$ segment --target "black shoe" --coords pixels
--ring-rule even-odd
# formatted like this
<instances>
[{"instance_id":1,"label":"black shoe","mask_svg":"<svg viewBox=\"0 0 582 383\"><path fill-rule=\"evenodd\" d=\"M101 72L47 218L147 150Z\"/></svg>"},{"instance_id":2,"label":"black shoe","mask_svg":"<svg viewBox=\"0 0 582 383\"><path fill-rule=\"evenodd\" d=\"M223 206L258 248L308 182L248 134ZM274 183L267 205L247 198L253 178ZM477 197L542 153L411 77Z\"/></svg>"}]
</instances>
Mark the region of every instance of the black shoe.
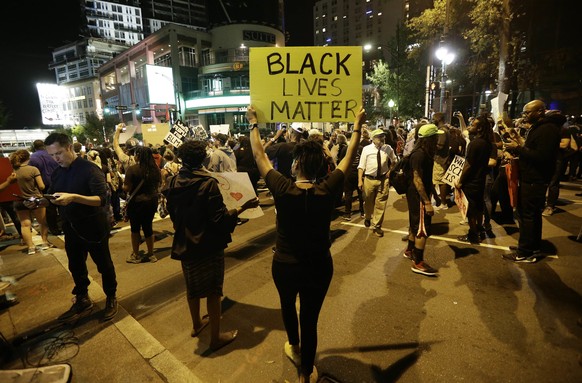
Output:
<instances>
[{"instance_id":1,"label":"black shoe","mask_svg":"<svg viewBox=\"0 0 582 383\"><path fill-rule=\"evenodd\" d=\"M351 221L351 213L348 213L344 214L342 218L343 218L343 220L347 221Z\"/></svg>"},{"instance_id":2,"label":"black shoe","mask_svg":"<svg viewBox=\"0 0 582 383\"><path fill-rule=\"evenodd\" d=\"M466 235L464 236L460 236L456 239L462 242L465 242L473 244L478 244L480 243L480 239L476 236L470 235Z\"/></svg>"},{"instance_id":3,"label":"black shoe","mask_svg":"<svg viewBox=\"0 0 582 383\"><path fill-rule=\"evenodd\" d=\"M91 312L93 308L93 304L87 295L82 296L76 296L73 300L74 302L70 309L58 317L58 321L64 322L76 320L84 314L87 314Z\"/></svg>"},{"instance_id":4,"label":"black shoe","mask_svg":"<svg viewBox=\"0 0 582 383\"><path fill-rule=\"evenodd\" d=\"M522 263L533 263L537 262L538 259L535 253L530 255L525 255L520 253L516 251L510 253L501 255L503 258L510 261Z\"/></svg>"},{"instance_id":5,"label":"black shoe","mask_svg":"<svg viewBox=\"0 0 582 383\"><path fill-rule=\"evenodd\" d=\"M370 219L365 219L364 222L364 226L368 228L371 226L371 222Z\"/></svg>"},{"instance_id":6,"label":"black shoe","mask_svg":"<svg viewBox=\"0 0 582 383\"><path fill-rule=\"evenodd\" d=\"M237 223L237 225L241 225L249 221L249 219L247 218L238 218Z\"/></svg>"},{"instance_id":7,"label":"black shoe","mask_svg":"<svg viewBox=\"0 0 582 383\"><path fill-rule=\"evenodd\" d=\"M105 321L111 320L117 313L118 311L118 305L116 297L107 297L106 302L105 308L104 308L102 320Z\"/></svg>"},{"instance_id":8,"label":"black shoe","mask_svg":"<svg viewBox=\"0 0 582 383\"><path fill-rule=\"evenodd\" d=\"M373 230L373 232L375 235L379 237L383 237L384 235L383 230L379 227L375 227Z\"/></svg>"}]
</instances>

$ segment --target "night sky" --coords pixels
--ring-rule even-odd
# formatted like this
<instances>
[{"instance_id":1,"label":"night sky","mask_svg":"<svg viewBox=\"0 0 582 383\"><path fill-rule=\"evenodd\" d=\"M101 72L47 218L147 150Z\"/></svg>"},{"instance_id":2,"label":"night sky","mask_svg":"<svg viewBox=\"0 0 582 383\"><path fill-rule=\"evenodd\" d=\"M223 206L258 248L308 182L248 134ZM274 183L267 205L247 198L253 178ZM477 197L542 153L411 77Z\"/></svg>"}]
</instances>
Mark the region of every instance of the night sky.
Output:
<instances>
[{"instance_id":1,"label":"night sky","mask_svg":"<svg viewBox=\"0 0 582 383\"><path fill-rule=\"evenodd\" d=\"M2 0L3 9L0 24L1 37L0 48L4 55L0 63L0 68L3 78L0 88L0 100L12 116L3 129L35 128L41 126L40 108L35 83L40 82L56 83L54 72L48 69L53 48L64 45L77 39L79 33L80 17L80 0L43 0L30 2L22 0ZM312 45L313 37L312 7L315 0L286 0L286 26L289 36L288 46Z\"/></svg>"}]
</instances>

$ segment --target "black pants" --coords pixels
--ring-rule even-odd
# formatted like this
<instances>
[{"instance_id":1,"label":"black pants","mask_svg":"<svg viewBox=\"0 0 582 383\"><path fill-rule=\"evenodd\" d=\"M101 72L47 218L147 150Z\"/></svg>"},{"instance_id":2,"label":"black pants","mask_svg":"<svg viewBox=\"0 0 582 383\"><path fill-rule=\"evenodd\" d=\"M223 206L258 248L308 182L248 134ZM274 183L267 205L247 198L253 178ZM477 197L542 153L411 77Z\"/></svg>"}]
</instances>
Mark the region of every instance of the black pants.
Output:
<instances>
[{"instance_id":1,"label":"black pants","mask_svg":"<svg viewBox=\"0 0 582 383\"><path fill-rule=\"evenodd\" d=\"M511 205L510 197L508 189L508 183L506 173L505 166L501 166L498 173L496 178L495 178L491 192L491 210L492 216L496 209L497 202L499 202L503 218L508 219L513 219L513 209Z\"/></svg>"},{"instance_id":2,"label":"black pants","mask_svg":"<svg viewBox=\"0 0 582 383\"><path fill-rule=\"evenodd\" d=\"M352 205L353 201L353 193L355 189L357 192L357 196L359 204L359 210L360 214L364 214L364 202L363 197L362 190L358 188L358 176L352 172L346 176L344 183L344 191L345 207L345 214L351 214Z\"/></svg>"},{"instance_id":3,"label":"black pants","mask_svg":"<svg viewBox=\"0 0 582 383\"><path fill-rule=\"evenodd\" d=\"M554 208L559 196L560 179L561 179L563 172L563 167L562 169L563 160L560 158L556 158L556 165L554 173L552 177L548 186L547 202L547 206Z\"/></svg>"},{"instance_id":4,"label":"black pants","mask_svg":"<svg viewBox=\"0 0 582 383\"><path fill-rule=\"evenodd\" d=\"M280 299L283 320L290 345L299 345L299 326L296 309L296 298L299 293L300 305L299 319L301 331L301 372L309 376L313 369L317 346L317 324L320 311L333 275L333 262L330 254L326 256L318 258L311 258L310 262L292 264L273 261L272 266L272 274Z\"/></svg>"},{"instance_id":5,"label":"black pants","mask_svg":"<svg viewBox=\"0 0 582 383\"><path fill-rule=\"evenodd\" d=\"M105 235L99 242L89 241L79 236L69 223L63 223L63 229L65 236L65 248L68 260L68 266L73 278L75 285L72 291L73 295L87 295L90 282L88 277L87 260L88 253L96 265L98 270L102 277L102 283L105 294L109 297L115 296L117 285L115 268L111 256L109 248L109 236Z\"/></svg>"},{"instance_id":6,"label":"black pants","mask_svg":"<svg viewBox=\"0 0 582 383\"><path fill-rule=\"evenodd\" d=\"M10 201L6 202L1 202L0 204L0 208L4 209L12 221L16 229L18 234L21 236L21 224L13 205L13 201Z\"/></svg>"},{"instance_id":7,"label":"black pants","mask_svg":"<svg viewBox=\"0 0 582 383\"><path fill-rule=\"evenodd\" d=\"M58 210L57 206L51 203L50 202L46 209L46 218L48 227L51 234L56 235L61 234L62 230L62 224Z\"/></svg>"},{"instance_id":8,"label":"black pants","mask_svg":"<svg viewBox=\"0 0 582 383\"><path fill-rule=\"evenodd\" d=\"M526 255L530 255L535 251L539 251L541 246L542 228L542 211L544 208L546 192L548 188L548 184L529 184L520 181L518 199L518 213L520 222L519 227L518 251Z\"/></svg>"}]
</instances>

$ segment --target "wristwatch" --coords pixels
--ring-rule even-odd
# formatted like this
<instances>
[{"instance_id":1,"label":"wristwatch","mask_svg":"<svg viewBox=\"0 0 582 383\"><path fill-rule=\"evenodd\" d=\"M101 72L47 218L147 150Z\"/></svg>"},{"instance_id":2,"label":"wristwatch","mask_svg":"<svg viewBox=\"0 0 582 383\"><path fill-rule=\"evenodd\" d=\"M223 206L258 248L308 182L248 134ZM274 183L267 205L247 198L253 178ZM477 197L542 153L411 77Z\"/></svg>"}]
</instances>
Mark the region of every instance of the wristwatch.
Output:
<instances>
[{"instance_id":1,"label":"wristwatch","mask_svg":"<svg viewBox=\"0 0 582 383\"><path fill-rule=\"evenodd\" d=\"M253 129L258 127L258 124L256 123L254 123L249 126L249 130L253 130Z\"/></svg>"}]
</instances>

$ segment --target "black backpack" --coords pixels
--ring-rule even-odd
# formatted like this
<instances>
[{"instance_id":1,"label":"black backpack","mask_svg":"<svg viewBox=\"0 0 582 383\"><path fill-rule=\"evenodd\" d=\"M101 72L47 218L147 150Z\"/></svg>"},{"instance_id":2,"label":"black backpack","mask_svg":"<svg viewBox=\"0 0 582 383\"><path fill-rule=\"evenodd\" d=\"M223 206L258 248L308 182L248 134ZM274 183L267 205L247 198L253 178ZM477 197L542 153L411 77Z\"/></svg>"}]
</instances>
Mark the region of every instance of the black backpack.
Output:
<instances>
[{"instance_id":1,"label":"black backpack","mask_svg":"<svg viewBox=\"0 0 582 383\"><path fill-rule=\"evenodd\" d=\"M390 185L394 188L397 193L401 195L406 193L409 187L411 179L410 164L410 153L409 155L401 157L396 164L389 174L389 181Z\"/></svg>"}]
</instances>

